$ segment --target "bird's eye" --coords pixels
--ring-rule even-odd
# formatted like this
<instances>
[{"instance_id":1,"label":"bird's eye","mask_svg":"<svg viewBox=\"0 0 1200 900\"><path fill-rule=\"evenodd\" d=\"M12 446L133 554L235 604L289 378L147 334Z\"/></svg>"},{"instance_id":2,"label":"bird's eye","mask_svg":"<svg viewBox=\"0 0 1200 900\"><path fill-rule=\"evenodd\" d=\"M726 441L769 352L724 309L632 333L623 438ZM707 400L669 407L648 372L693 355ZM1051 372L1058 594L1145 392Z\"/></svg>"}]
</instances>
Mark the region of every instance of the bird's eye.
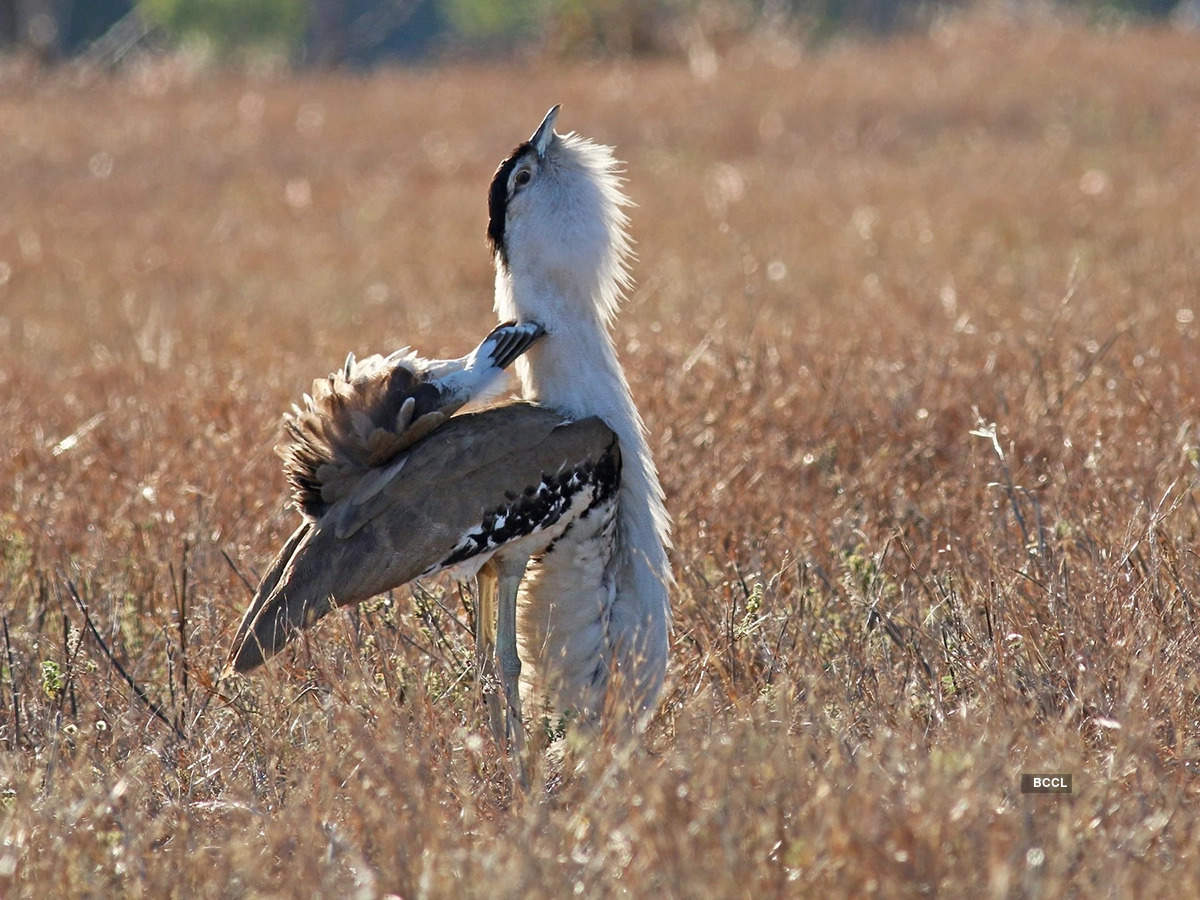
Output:
<instances>
[{"instance_id":1,"label":"bird's eye","mask_svg":"<svg viewBox=\"0 0 1200 900\"><path fill-rule=\"evenodd\" d=\"M516 174L514 182L516 186L520 187L529 183L531 179L531 172L527 169L523 169Z\"/></svg>"}]
</instances>

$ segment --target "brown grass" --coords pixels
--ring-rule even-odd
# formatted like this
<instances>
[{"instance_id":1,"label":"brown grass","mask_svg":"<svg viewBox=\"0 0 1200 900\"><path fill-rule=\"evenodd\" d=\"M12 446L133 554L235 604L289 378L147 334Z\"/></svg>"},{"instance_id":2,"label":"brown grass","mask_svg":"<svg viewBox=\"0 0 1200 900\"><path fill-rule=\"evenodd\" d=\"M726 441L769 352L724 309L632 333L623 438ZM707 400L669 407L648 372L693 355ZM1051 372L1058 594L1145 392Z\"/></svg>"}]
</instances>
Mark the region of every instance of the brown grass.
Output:
<instances>
[{"instance_id":1,"label":"brown grass","mask_svg":"<svg viewBox=\"0 0 1200 900\"><path fill-rule=\"evenodd\" d=\"M156 66L106 79L9 76L0 93L0 590L5 630L0 687L0 894L537 896L977 893L1200 896L1200 632L1200 491L1200 69L1194 36L977 25L801 59L766 46L732 52L711 82L674 63L454 69L260 80ZM675 522L677 589L671 683L640 749L599 749L589 771L524 801L514 797L473 695L458 592L395 596L329 621L259 677L212 683L248 592L222 554L252 580L292 525L273 443L281 410L344 355L414 344L428 354L461 354L492 322L483 197L495 161L559 99L565 125L619 146L636 202L637 286L619 321L619 346L652 434ZM152 718L90 635L70 582L112 654L185 737ZM1073 796L1022 796L1023 771L1073 772Z\"/></svg>"}]
</instances>

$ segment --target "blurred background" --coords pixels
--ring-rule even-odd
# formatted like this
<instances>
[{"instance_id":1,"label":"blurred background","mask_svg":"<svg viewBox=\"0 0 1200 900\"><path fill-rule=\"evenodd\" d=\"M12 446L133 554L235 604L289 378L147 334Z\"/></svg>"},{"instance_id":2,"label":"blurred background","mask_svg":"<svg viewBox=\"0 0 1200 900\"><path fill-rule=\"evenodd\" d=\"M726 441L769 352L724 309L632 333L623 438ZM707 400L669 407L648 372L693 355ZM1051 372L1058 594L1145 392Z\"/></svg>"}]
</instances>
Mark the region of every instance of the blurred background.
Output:
<instances>
[{"instance_id":1,"label":"blurred background","mask_svg":"<svg viewBox=\"0 0 1200 900\"><path fill-rule=\"evenodd\" d=\"M516 50L556 54L644 55L684 53L703 64L704 55L751 32L767 29L807 43L819 43L844 34L882 36L927 24L941 13L968 5L958 0L565 0L195 0L0 0L0 49L19 49L45 61L79 57L113 65L134 50L183 46L201 55L261 54L307 66L371 66L387 60L425 61L452 55L496 55ZM1003 3L1003 9L1052 9L1107 25L1134 20L1170 20L1185 27L1200 27L1200 0L1061 0L1057 3Z\"/></svg>"}]
</instances>

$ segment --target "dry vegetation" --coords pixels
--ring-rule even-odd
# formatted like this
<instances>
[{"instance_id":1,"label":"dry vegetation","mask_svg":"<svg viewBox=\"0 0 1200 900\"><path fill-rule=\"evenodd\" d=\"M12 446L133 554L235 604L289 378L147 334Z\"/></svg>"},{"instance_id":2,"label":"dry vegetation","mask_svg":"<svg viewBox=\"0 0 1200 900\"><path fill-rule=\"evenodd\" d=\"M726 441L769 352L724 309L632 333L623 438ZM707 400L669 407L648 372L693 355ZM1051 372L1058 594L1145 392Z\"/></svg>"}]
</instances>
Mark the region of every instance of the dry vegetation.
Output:
<instances>
[{"instance_id":1,"label":"dry vegetation","mask_svg":"<svg viewBox=\"0 0 1200 900\"><path fill-rule=\"evenodd\" d=\"M0 894L536 896L968 893L1200 896L1200 631L1200 504L1200 57L1194 36L981 25L804 58L770 46L732 52L709 81L674 63L383 72L366 78L196 75L165 63L103 79L9 74L0 98L0 591L4 621L0 706ZM492 322L483 197L495 161L558 99L568 126L620 146L636 201L637 285L618 324L619 345L650 428L676 524L675 632L670 689L639 748L598 749L589 771L525 800L514 797L473 693L461 595L442 584L333 618L259 677L213 683L250 580L292 527L273 445L281 409L343 356L412 343L431 355L463 353ZM1021 771L1072 771L1073 796L1022 796ZM174 727L155 719L105 655L101 642Z\"/></svg>"}]
</instances>

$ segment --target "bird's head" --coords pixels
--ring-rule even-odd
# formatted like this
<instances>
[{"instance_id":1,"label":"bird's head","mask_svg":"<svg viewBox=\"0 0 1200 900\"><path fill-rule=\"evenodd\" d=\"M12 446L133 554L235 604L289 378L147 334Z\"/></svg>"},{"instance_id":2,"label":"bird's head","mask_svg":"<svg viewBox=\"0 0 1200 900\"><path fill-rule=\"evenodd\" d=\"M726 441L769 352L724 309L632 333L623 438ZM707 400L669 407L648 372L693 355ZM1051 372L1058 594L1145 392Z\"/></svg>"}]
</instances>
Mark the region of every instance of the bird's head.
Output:
<instances>
[{"instance_id":1,"label":"bird's head","mask_svg":"<svg viewBox=\"0 0 1200 900\"><path fill-rule=\"evenodd\" d=\"M560 107L552 107L529 139L518 145L496 170L489 192L488 240L493 251L499 276L535 285L543 295L560 297L565 302L580 296L588 298L607 322L627 281L626 264L631 252L623 207L630 203L621 190L620 166L610 148L573 134L557 135L554 126Z\"/></svg>"}]
</instances>

